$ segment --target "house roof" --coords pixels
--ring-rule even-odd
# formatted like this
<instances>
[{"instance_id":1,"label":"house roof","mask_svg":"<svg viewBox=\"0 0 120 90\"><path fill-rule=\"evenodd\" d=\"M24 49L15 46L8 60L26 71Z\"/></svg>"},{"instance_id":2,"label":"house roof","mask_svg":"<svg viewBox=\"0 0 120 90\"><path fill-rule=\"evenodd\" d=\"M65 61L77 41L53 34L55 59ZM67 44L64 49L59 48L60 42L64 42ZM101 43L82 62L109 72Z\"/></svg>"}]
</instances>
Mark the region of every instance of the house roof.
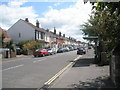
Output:
<instances>
[{"instance_id":1,"label":"house roof","mask_svg":"<svg viewBox=\"0 0 120 90\"><path fill-rule=\"evenodd\" d=\"M31 23L24 20L23 21L39 32L38 31L45 32L46 33L47 31L44 29L43 28L39 28L34 25ZM22 20L22 19L21 19Z\"/></svg>"},{"instance_id":2,"label":"house roof","mask_svg":"<svg viewBox=\"0 0 120 90\"><path fill-rule=\"evenodd\" d=\"M55 37L59 39L63 39L70 40L69 38L61 36L57 35L59 34L54 34L53 32L45 30L44 28L39 28L34 25L31 23L21 19L23 21L29 25L33 28L35 29L33 30L35 30L46 33L51 36ZM75 39L70 39L72 40L73 40Z\"/></svg>"},{"instance_id":3,"label":"house roof","mask_svg":"<svg viewBox=\"0 0 120 90\"><path fill-rule=\"evenodd\" d=\"M35 30L47 33L48 35L52 35L56 37L62 38L62 36L57 35L59 34L55 34L51 31L48 31L43 28L39 28L34 25L31 23L24 20L23 21L35 29ZM22 19L21 18L21 20L22 20Z\"/></svg>"}]
</instances>

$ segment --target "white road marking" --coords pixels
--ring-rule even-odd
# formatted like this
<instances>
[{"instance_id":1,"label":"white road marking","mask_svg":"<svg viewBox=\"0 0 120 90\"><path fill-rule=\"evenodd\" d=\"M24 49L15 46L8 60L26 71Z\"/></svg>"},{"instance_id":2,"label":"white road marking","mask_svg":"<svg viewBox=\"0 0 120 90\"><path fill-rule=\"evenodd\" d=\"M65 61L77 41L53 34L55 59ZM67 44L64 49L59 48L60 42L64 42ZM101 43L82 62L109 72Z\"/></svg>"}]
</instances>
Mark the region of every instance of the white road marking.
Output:
<instances>
[{"instance_id":1,"label":"white road marking","mask_svg":"<svg viewBox=\"0 0 120 90\"><path fill-rule=\"evenodd\" d=\"M12 67L2 70L3 71L9 70L12 69L23 66L25 64L20 64L22 65L19 65Z\"/></svg>"},{"instance_id":2,"label":"white road marking","mask_svg":"<svg viewBox=\"0 0 120 90\"><path fill-rule=\"evenodd\" d=\"M34 61L32 62L35 63L46 60L46 57L45 59Z\"/></svg>"},{"instance_id":3,"label":"white road marking","mask_svg":"<svg viewBox=\"0 0 120 90\"><path fill-rule=\"evenodd\" d=\"M20 58L13 58L13 60L8 60L8 62L6 58L6 60L2 60L2 63L6 63L18 61L25 60L27 59L25 58L30 59L32 58L28 57L22 57Z\"/></svg>"},{"instance_id":4,"label":"white road marking","mask_svg":"<svg viewBox=\"0 0 120 90\"><path fill-rule=\"evenodd\" d=\"M48 58L54 58L59 56L52 56Z\"/></svg>"}]
</instances>

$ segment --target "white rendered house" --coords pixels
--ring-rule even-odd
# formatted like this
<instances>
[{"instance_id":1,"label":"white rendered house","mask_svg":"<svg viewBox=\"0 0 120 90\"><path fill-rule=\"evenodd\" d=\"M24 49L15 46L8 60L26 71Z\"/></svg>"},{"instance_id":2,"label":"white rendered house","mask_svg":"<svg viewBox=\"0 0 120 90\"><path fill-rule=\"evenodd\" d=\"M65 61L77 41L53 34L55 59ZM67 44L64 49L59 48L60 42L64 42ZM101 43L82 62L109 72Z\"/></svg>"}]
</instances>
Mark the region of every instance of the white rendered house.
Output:
<instances>
[{"instance_id":1,"label":"white rendered house","mask_svg":"<svg viewBox=\"0 0 120 90\"><path fill-rule=\"evenodd\" d=\"M9 36L10 36L13 41L17 43L24 40L41 40L46 41L46 30L42 29L44 28L39 28L39 23L40 22L36 21L36 26L30 23L29 22L27 17L26 20L21 20L23 19L18 20L14 25L9 28L7 32Z\"/></svg>"}]
</instances>

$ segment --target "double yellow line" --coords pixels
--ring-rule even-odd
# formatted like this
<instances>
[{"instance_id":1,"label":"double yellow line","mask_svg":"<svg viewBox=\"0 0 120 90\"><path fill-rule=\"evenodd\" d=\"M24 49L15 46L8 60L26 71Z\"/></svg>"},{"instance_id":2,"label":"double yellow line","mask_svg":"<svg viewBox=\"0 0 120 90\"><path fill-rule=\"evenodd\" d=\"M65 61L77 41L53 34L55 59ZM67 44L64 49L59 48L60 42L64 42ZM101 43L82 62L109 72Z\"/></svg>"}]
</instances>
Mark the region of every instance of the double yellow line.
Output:
<instances>
[{"instance_id":1,"label":"double yellow line","mask_svg":"<svg viewBox=\"0 0 120 90\"><path fill-rule=\"evenodd\" d=\"M73 62L71 62L65 67L56 74L50 79L46 82L45 81L44 85L49 85L57 78L67 69L72 65L74 64L74 61L78 60L81 56L79 56L73 60Z\"/></svg>"},{"instance_id":2,"label":"double yellow line","mask_svg":"<svg viewBox=\"0 0 120 90\"><path fill-rule=\"evenodd\" d=\"M69 67L71 66L73 62L72 62L70 63L66 66L66 67L61 70L50 79L46 82L43 84L48 85L49 85L58 77Z\"/></svg>"},{"instance_id":3,"label":"double yellow line","mask_svg":"<svg viewBox=\"0 0 120 90\"><path fill-rule=\"evenodd\" d=\"M56 79L66 70L71 66L73 65L75 61L76 61L82 56L79 55L78 57L73 60L73 62L71 62L65 67L56 74L50 79L46 82L45 81L44 86L50 86L51 83ZM42 90L38 88L37 90Z\"/></svg>"}]
</instances>

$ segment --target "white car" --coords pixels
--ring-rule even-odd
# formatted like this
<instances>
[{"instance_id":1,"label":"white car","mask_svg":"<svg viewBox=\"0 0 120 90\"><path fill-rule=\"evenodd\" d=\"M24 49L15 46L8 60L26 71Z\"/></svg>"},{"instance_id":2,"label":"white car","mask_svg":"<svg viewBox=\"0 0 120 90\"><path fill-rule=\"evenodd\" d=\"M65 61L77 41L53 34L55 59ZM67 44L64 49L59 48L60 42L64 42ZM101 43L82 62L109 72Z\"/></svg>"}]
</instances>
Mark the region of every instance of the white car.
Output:
<instances>
[{"instance_id":1,"label":"white car","mask_svg":"<svg viewBox=\"0 0 120 90\"><path fill-rule=\"evenodd\" d=\"M56 50L53 48L48 48L47 50L51 55L56 54Z\"/></svg>"}]
</instances>

